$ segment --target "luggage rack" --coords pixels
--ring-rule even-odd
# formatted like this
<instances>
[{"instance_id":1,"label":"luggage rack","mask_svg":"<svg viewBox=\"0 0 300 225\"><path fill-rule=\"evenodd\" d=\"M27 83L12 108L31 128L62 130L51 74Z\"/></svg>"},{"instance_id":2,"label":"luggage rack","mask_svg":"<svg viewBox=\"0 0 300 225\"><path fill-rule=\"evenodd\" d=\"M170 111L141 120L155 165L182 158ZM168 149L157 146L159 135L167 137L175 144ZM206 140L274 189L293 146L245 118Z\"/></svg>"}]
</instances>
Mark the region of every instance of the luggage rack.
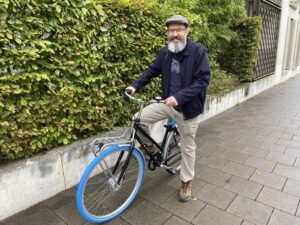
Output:
<instances>
[{"instance_id":1,"label":"luggage rack","mask_svg":"<svg viewBox=\"0 0 300 225\"><path fill-rule=\"evenodd\" d=\"M105 137L97 138L90 142L89 144L91 149L95 156L104 149L110 146L115 145L124 145L132 143L134 138L133 130L130 126L130 128L127 128L121 136L109 137Z\"/></svg>"}]
</instances>

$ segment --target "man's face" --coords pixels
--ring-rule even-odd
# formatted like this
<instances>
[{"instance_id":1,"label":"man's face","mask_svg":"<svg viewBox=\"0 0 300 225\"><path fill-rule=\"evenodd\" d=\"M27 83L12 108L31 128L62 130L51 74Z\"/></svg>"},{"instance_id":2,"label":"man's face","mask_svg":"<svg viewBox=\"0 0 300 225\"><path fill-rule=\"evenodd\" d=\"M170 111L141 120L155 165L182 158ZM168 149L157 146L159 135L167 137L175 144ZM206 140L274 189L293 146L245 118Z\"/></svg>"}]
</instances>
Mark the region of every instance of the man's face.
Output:
<instances>
[{"instance_id":1,"label":"man's face","mask_svg":"<svg viewBox=\"0 0 300 225\"><path fill-rule=\"evenodd\" d=\"M169 50L176 53L182 51L184 48L186 44L186 39L188 34L188 30L184 25L180 24L170 24L168 27L167 35L168 37Z\"/></svg>"}]
</instances>

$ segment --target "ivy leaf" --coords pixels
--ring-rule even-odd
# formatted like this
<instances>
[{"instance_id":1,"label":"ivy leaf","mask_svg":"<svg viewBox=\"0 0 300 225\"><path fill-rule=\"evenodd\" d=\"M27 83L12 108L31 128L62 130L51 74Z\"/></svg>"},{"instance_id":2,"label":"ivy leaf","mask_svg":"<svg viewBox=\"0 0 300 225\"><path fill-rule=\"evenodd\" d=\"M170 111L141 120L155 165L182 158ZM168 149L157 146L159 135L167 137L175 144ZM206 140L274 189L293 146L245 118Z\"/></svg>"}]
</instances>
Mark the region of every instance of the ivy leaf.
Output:
<instances>
[{"instance_id":1,"label":"ivy leaf","mask_svg":"<svg viewBox=\"0 0 300 225\"><path fill-rule=\"evenodd\" d=\"M63 138L63 144L65 144L65 145L69 143L69 140L65 138L64 140Z\"/></svg>"},{"instance_id":2,"label":"ivy leaf","mask_svg":"<svg viewBox=\"0 0 300 225\"><path fill-rule=\"evenodd\" d=\"M88 10L86 8L82 8L81 10L83 15L85 16L87 14Z\"/></svg>"},{"instance_id":3,"label":"ivy leaf","mask_svg":"<svg viewBox=\"0 0 300 225\"><path fill-rule=\"evenodd\" d=\"M60 13L61 11L61 6L59 5L58 4L55 8L57 13Z\"/></svg>"},{"instance_id":4,"label":"ivy leaf","mask_svg":"<svg viewBox=\"0 0 300 225\"><path fill-rule=\"evenodd\" d=\"M21 39L17 38L14 40L19 44L23 43L22 42Z\"/></svg>"},{"instance_id":5,"label":"ivy leaf","mask_svg":"<svg viewBox=\"0 0 300 225\"><path fill-rule=\"evenodd\" d=\"M27 101L23 98L21 98L20 103L22 106L27 106Z\"/></svg>"},{"instance_id":6,"label":"ivy leaf","mask_svg":"<svg viewBox=\"0 0 300 225\"><path fill-rule=\"evenodd\" d=\"M13 39L13 37L10 33L6 33L6 37L9 39Z\"/></svg>"}]
</instances>

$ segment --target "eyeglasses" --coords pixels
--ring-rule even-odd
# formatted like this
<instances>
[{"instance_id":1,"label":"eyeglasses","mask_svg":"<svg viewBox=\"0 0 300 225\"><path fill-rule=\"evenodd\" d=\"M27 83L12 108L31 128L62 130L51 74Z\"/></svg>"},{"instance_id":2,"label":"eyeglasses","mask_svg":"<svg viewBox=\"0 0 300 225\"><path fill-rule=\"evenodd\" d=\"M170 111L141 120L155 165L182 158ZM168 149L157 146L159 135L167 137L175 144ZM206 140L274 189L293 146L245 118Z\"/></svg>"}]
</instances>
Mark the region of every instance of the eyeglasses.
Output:
<instances>
[{"instance_id":1,"label":"eyeglasses","mask_svg":"<svg viewBox=\"0 0 300 225\"><path fill-rule=\"evenodd\" d=\"M179 33L180 33L186 30L186 28L179 28L175 29L168 29L167 32L170 33L176 33L174 32Z\"/></svg>"}]
</instances>

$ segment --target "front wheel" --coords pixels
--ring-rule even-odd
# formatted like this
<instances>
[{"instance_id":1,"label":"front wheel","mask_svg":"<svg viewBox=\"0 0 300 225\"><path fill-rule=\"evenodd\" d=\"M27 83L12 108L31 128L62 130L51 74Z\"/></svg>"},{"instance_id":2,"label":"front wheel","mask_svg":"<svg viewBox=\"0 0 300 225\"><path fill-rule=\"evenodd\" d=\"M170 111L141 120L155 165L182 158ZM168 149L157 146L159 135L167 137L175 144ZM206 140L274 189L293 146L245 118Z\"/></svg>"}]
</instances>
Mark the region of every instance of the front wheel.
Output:
<instances>
[{"instance_id":1,"label":"front wheel","mask_svg":"<svg viewBox=\"0 0 300 225\"><path fill-rule=\"evenodd\" d=\"M164 152L164 158L165 164L167 167L166 169L169 173L178 175L180 173L181 165L181 151L180 136L178 131L177 130L174 130L170 131L167 137Z\"/></svg>"},{"instance_id":2,"label":"front wheel","mask_svg":"<svg viewBox=\"0 0 300 225\"><path fill-rule=\"evenodd\" d=\"M144 159L140 151L134 149L130 158L129 163L125 172L121 179L119 179L121 173L124 168L125 162L130 151L130 146L113 146L105 150L92 161L84 172L79 184L76 197L77 207L82 217L88 221L94 223L102 223L113 219L119 215L132 203L139 191L143 181L145 165L144 164Z\"/></svg>"}]
</instances>

